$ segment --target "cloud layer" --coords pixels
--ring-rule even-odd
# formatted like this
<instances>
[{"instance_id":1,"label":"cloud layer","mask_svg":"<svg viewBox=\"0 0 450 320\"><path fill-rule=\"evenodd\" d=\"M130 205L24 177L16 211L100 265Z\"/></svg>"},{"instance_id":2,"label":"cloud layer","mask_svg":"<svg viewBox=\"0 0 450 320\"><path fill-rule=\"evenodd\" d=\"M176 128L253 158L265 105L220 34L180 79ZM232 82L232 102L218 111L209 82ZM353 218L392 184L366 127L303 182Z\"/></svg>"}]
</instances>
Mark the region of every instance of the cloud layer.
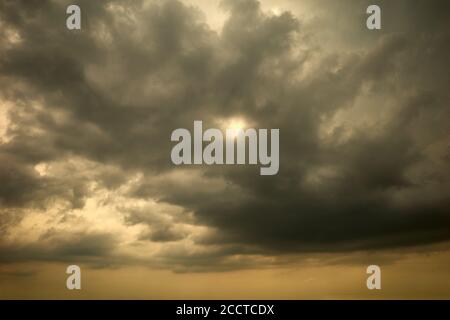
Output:
<instances>
[{"instance_id":1,"label":"cloud layer","mask_svg":"<svg viewBox=\"0 0 450 320\"><path fill-rule=\"evenodd\" d=\"M297 5L279 0L279 8L253 0L227 0L215 9L226 16L220 28L210 26L211 8L205 11L194 1L122 1L81 1L83 28L80 32L65 29L65 9L68 3L49 1L0 1L0 96L2 125L0 151L0 249L2 261L45 260L81 260L96 263L140 263L173 268L242 268L292 255L411 247L450 240L450 137L449 78L450 32L449 1L382 1L383 29L375 32L365 29L365 9L370 2L305 1ZM193 120L202 120L205 127L215 127L237 116L256 128L280 128L280 170L277 176L260 176L255 166L214 166L176 167L170 162L171 132L177 128L192 128Z\"/></svg>"}]
</instances>

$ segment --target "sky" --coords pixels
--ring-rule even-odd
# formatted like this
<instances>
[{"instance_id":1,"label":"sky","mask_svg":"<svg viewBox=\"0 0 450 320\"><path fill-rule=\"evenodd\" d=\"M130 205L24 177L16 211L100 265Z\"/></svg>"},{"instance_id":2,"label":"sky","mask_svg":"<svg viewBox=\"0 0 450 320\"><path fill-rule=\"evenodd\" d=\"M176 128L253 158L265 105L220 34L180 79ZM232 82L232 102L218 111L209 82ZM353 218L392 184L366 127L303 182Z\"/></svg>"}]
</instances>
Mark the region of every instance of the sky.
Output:
<instances>
[{"instance_id":1,"label":"sky","mask_svg":"<svg viewBox=\"0 0 450 320\"><path fill-rule=\"evenodd\" d=\"M271 299L450 298L450 109L449 105L450 1L219 0L77 1L81 9L82 30L66 29L66 8L72 1L0 1L0 298L95 298L148 299L223 298ZM169 136L177 128L193 129L194 120L202 120L204 128L223 128L237 121L245 128L280 129L280 165L278 175L260 176L258 166L174 165L169 157L174 146ZM65 289L66 267L72 264L81 266L83 289L78 292ZM382 269L382 290L370 291L366 288L366 268L373 263ZM366 7L376 3L382 8L382 30L366 29Z\"/></svg>"}]
</instances>

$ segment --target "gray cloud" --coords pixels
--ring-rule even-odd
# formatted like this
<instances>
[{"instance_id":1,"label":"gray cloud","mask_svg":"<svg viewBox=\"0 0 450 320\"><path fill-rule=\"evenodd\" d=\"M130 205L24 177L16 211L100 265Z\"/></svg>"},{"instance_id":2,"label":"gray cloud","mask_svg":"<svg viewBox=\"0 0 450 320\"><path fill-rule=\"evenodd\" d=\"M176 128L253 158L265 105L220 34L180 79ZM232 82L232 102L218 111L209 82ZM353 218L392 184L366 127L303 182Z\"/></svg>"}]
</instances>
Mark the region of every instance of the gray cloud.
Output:
<instances>
[{"instance_id":1,"label":"gray cloud","mask_svg":"<svg viewBox=\"0 0 450 320\"><path fill-rule=\"evenodd\" d=\"M234 254L256 254L266 255L384 249L421 245L450 240L450 177L448 63L450 37L448 1L383 1L383 31L371 32L364 28L365 3L320 1L315 6L318 20L302 21L299 12L287 12L277 15L264 12L259 2L252 0L230 0L222 3L229 16L220 32L211 30L201 15L201 8L187 6L177 1L152 2L146 5L138 1L80 1L86 23L82 32L68 32L64 24L65 4L46 1L0 1L0 22L20 35L20 43L0 48L0 98L15 103L8 114L12 125L8 129L9 141L0 145L1 206L11 208L26 208L55 197L73 202L73 207L82 209L91 182L97 182L110 191L125 185L135 173L143 176L126 194L129 200L151 199L178 206L194 215L188 219L190 224L212 228L215 232L194 238L195 244L209 247L216 245L223 246L222 250L191 257L168 246L161 258L168 263L208 265ZM165 176L179 171L170 162L170 132L179 127L191 128L194 119L204 120L205 126L215 126L216 120L240 115L260 128L280 128L280 173L271 177L260 177L254 167L213 167L186 168L195 178L186 183ZM187 234L173 226L175 221L156 218L152 213L131 213L123 208L124 222L127 226L146 225L150 230L141 234L140 241L171 243L187 238ZM94 174L73 170L71 175L39 176L33 168L41 162L64 161L73 157L89 160L99 165ZM73 254L108 252L107 237L100 241L75 242L44 256L50 259ZM336 14L340 22L333 31ZM2 34L0 41L8 42L6 35ZM334 41L326 42L335 33Z\"/></svg>"},{"instance_id":2,"label":"gray cloud","mask_svg":"<svg viewBox=\"0 0 450 320\"><path fill-rule=\"evenodd\" d=\"M1 258L1 262L51 261L90 263L96 265L107 265L112 263L111 254L117 242L113 235L107 234L79 232L60 232L53 230L49 230L46 234L41 237L38 242L31 244L14 247L3 245L0 246Z\"/></svg>"}]
</instances>

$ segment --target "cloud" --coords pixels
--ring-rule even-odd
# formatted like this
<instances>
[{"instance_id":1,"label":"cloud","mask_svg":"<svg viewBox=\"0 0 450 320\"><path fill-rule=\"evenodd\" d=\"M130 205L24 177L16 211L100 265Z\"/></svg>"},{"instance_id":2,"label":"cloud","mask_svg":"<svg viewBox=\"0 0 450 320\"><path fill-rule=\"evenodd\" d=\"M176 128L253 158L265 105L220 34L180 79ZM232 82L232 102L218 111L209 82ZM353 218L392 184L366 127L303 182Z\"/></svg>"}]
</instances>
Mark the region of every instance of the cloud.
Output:
<instances>
[{"instance_id":1,"label":"cloud","mask_svg":"<svg viewBox=\"0 0 450 320\"><path fill-rule=\"evenodd\" d=\"M123 234L116 238L103 229L96 239L86 227L81 237L67 236L59 247L42 238L39 245L8 247L9 260L29 258L55 260L80 255L105 259L118 247L153 245L147 257L126 255L121 258L170 266L210 266L245 267L244 256L261 259L289 254L389 249L423 245L450 240L450 177L448 63L450 29L446 2L383 2L383 30L377 33L364 29L364 5L351 2L306 1L301 8L291 4L287 12L272 13L256 0L225 0L221 8L228 16L220 30L211 28L198 5L171 1L80 1L84 22L82 31L70 32L64 28L65 2L1 1L0 100L8 102L6 139L0 145L0 196L2 229L8 230L8 237L21 238L15 228L30 210L49 210L62 202L68 205L60 223L78 229L77 221L66 218L74 212L88 219L107 206L112 225ZM237 116L247 119L257 128L280 128L280 170L277 176L261 177L253 166L221 166L175 167L170 163L170 133L177 128L191 128L194 120L203 120L205 128ZM86 203L101 196L97 209L86 209Z\"/></svg>"},{"instance_id":2,"label":"cloud","mask_svg":"<svg viewBox=\"0 0 450 320\"><path fill-rule=\"evenodd\" d=\"M0 246L1 258L2 262L50 261L88 263L105 265L110 261L111 253L115 247L116 241L112 235L108 234L77 232L67 232L61 233L54 230L49 230L46 234L41 237L37 243L23 245L14 247L5 245Z\"/></svg>"}]
</instances>

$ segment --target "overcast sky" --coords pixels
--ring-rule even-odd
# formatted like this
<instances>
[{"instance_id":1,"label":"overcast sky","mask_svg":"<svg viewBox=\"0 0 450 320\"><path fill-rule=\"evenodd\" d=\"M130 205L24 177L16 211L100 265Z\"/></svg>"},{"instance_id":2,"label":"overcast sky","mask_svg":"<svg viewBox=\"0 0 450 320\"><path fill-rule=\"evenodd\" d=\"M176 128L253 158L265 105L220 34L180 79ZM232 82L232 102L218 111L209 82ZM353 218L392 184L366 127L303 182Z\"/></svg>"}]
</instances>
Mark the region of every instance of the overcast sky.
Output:
<instances>
[{"instance_id":1,"label":"overcast sky","mask_svg":"<svg viewBox=\"0 0 450 320\"><path fill-rule=\"evenodd\" d=\"M108 273L113 269L141 268L166 273L167 284L176 281L179 272L206 276L205 285L216 280L210 273L225 271L241 279L249 272L305 265L311 260L319 267L349 268L349 280L356 264L374 263L366 257L376 255L378 264L391 263L413 254L422 259L435 251L447 262L450 233L450 1L383 1L251 0L81 1L82 31L68 31L65 24L67 1L0 1L0 282L16 289L58 264L78 264ZM275 176L259 176L259 166L174 166L170 159L172 131L178 128L192 129L194 120L203 120L203 126L221 128L236 119L253 128L280 128L280 172ZM366 28L366 7L374 2L382 6L382 30L372 32ZM434 270L421 267L411 278ZM443 281L449 285L442 294L450 296L449 275Z\"/></svg>"}]
</instances>

